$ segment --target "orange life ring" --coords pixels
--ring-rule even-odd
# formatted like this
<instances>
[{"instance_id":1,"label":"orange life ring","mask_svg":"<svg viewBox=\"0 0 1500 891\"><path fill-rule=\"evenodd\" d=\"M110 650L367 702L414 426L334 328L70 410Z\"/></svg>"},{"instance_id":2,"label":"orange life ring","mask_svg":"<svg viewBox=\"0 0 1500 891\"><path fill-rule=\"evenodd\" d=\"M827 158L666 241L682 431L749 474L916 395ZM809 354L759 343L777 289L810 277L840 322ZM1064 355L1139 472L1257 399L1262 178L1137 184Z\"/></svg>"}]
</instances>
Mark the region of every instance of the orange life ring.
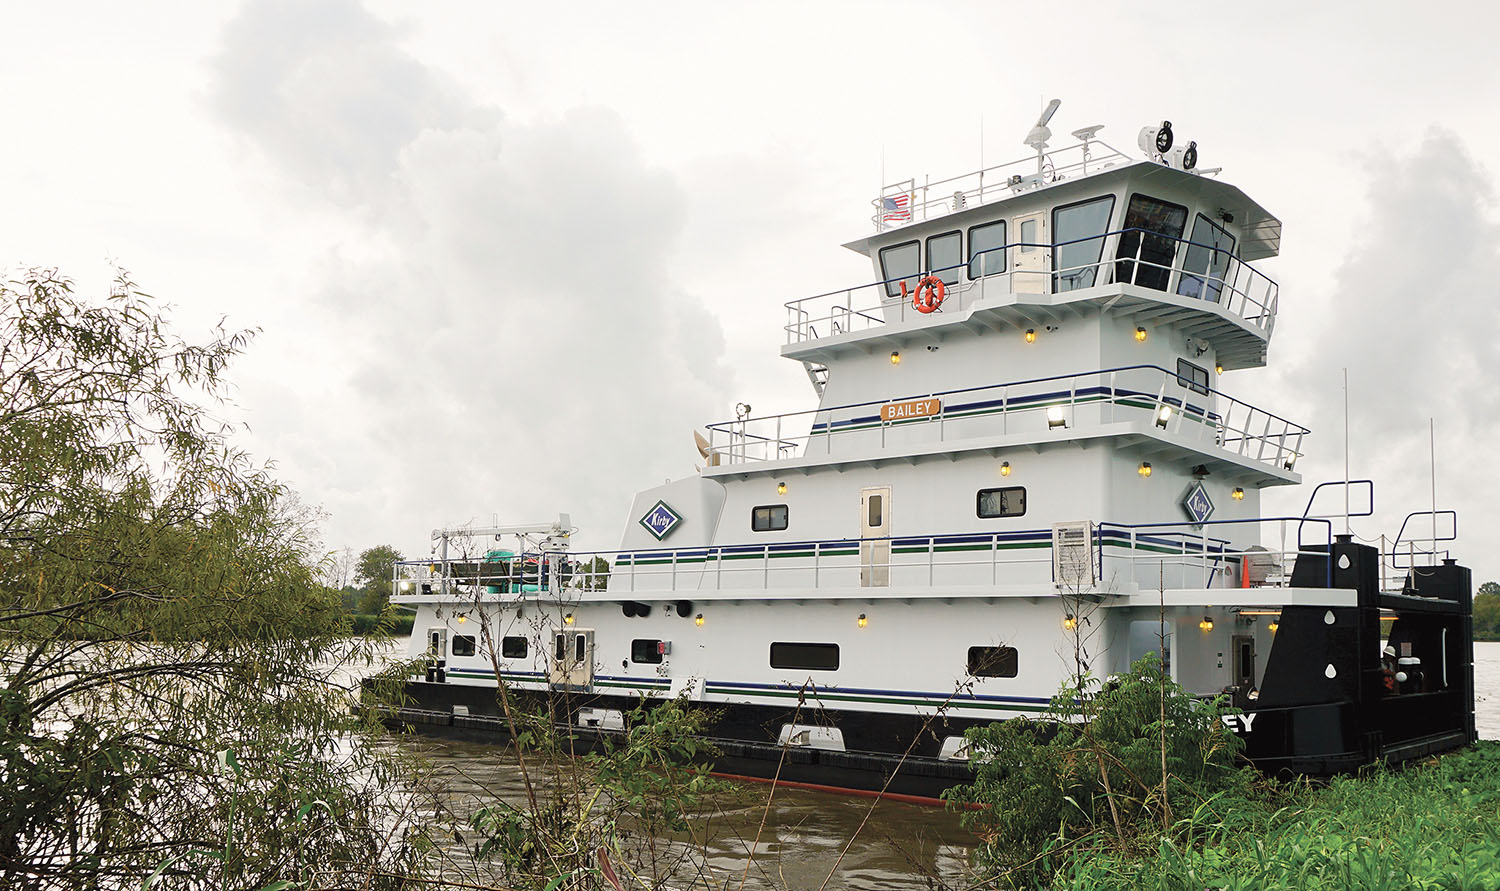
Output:
<instances>
[{"instance_id":1,"label":"orange life ring","mask_svg":"<svg viewBox=\"0 0 1500 891\"><path fill-rule=\"evenodd\" d=\"M942 280L932 275L928 275L921 278L918 282L915 290L912 295L912 302L915 309L924 314L932 313L939 308L945 297L945 286ZM901 287L904 297L906 294L906 285L903 280Z\"/></svg>"}]
</instances>

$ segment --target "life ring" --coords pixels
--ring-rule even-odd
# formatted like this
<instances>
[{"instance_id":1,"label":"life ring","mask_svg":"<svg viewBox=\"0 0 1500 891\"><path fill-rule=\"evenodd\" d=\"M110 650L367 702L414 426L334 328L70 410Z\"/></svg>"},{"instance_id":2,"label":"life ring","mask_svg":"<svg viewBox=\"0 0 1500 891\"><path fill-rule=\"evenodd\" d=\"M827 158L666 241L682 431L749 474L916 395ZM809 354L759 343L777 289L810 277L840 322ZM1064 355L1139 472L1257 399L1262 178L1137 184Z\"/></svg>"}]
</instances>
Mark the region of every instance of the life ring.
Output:
<instances>
[{"instance_id":1,"label":"life ring","mask_svg":"<svg viewBox=\"0 0 1500 891\"><path fill-rule=\"evenodd\" d=\"M912 294L912 303L915 309L924 314L932 313L940 307L945 297L945 286L941 279L934 276L929 275L921 278L918 282L915 290ZM906 283L902 280L901 288L904 298L907 293Z\"/></svg>"}]
</instances>

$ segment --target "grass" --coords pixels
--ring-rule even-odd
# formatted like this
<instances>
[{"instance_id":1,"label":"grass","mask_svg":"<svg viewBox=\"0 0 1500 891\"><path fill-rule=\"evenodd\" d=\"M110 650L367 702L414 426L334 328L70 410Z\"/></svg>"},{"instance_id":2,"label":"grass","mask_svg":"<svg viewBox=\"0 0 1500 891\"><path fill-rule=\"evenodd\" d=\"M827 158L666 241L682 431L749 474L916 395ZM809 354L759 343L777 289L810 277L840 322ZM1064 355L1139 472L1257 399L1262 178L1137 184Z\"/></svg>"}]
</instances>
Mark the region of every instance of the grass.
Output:
<instances>
[{"instance_id":1,"label":"grass","mask_svg":"<svg viewBox=\"0 0 1500 891\"><path fill-rule=\"evenodd\" d=\"M1403 769L1373 769L1359 776L1337 778L1322 787L1305 783L1265 785L1225 816L1204 824L1192 815L1179 822L1171 836L1139 840L1131 851L1103 841L1075 847L1053 868L1050 888L1230 889L1500 889L1500 742L1489 741Z\"/></svg>"}]
</instances>

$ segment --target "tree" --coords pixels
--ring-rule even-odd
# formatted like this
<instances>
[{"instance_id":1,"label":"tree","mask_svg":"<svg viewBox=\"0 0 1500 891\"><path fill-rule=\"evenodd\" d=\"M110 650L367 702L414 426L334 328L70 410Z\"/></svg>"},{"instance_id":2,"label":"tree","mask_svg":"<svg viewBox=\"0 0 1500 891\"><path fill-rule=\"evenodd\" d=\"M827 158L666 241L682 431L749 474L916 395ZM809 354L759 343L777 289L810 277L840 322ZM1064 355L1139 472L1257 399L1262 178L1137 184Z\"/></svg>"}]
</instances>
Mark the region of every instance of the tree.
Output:
<instances>
[{"instance_id":1,"label":"tree","mask_svg":"<svg viewBox=\"0 0 1500 891\"><path fill-rule=\"evenodd\" d=\"M1489 581L1480 586L1473 603L1473 621L1476 638L1488 640L1500 640L1500 583Z\"/></svg>"},{"instance_id":2,"label":"tree","mask_svg":"<svg viewBox=\"0 0 1500 891\"><path fill-rule=\"evenodd\" d=\"M71 283L51 271L0 284L0 607L0 887L122 887L152 876L175 887L260 888L278 883L339 884L413 863L414 853L381 785L401 781L400 767L366 741L372 728L350 716L347 694L331 680L352 658L371 658L344 634L334 592L318 581L315 514L228 441L228 427L208 409L223 402L226 368L254 333L216 328L207 343L188 343L173 334L164 312L121 273L109 298L94 303L74 296Z\"/></svg>"},{"instance_id":3,"label":"tree","mask_svg":"<svg viewBox=\"0 0 1500 891\"><path fill-rule=\"evenodd\" d=\"M401 553L389 545L379 545L362 551L355 569L355 581L360 585L361 595L358 611L365 614L380 614L389 602L394 566L404 559Z\"/></svg>"}]
</instances>

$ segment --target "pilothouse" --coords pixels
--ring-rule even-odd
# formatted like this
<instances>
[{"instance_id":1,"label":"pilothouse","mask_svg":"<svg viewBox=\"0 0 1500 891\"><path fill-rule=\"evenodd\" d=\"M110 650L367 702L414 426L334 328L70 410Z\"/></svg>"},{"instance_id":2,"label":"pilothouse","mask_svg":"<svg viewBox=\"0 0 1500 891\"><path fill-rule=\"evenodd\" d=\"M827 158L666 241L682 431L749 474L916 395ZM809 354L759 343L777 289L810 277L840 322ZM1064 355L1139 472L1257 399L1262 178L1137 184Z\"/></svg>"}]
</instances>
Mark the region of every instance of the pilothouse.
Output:
<instances>
[{"instance_id":1,"label":"pilothouse","mask_svg":"<svg viewBox=\"0 0 1500 891\"><path fill-rule=\"evenodd\" d=\"M1229 372L1266 365L1280 288L1260 267L1280 251L1281 222L1239 188L1198 167L1198 148L1162 120L1139 130L1137 156L1113 149L1093 125L1073 131L1076 144L1050 148L1053 101L1024 141L1035 155L949 179L893 182L872 199L872 231L844 246L870 258L872 281L788 302L782 355L806 368L816 406L772 415L747 406L694 434L703 465L693 474L635 494L617 550L573 552L570 522L434 531L434 559L399 566L394 600L417 610L410 655L429 660L402 718L426 725L502 731L496 685L521 698L552 697L576 734L614 733L640 698L680 697L712 710L723 771L867 787L926 795L969 776L962 732L974 724L1037 713L1082 663L1098 676L1121 672L1145 652L1158 652L1188 691L1232 697L1251 760L1264 768L1328 773L1376 760L1401 761L1474 739L1469 571L1450 560L1436 509L1414 513L1433 533L1420 541L1401 532L1387 553L1353 541L1317 503L1368 486L1351 480L1316 488L1304 516L1262 517L1261 491L1296 484L1308 428L1233 395ZM1406 668L1394 679L1387 648Z\"/></svg>"}]
</instances>

